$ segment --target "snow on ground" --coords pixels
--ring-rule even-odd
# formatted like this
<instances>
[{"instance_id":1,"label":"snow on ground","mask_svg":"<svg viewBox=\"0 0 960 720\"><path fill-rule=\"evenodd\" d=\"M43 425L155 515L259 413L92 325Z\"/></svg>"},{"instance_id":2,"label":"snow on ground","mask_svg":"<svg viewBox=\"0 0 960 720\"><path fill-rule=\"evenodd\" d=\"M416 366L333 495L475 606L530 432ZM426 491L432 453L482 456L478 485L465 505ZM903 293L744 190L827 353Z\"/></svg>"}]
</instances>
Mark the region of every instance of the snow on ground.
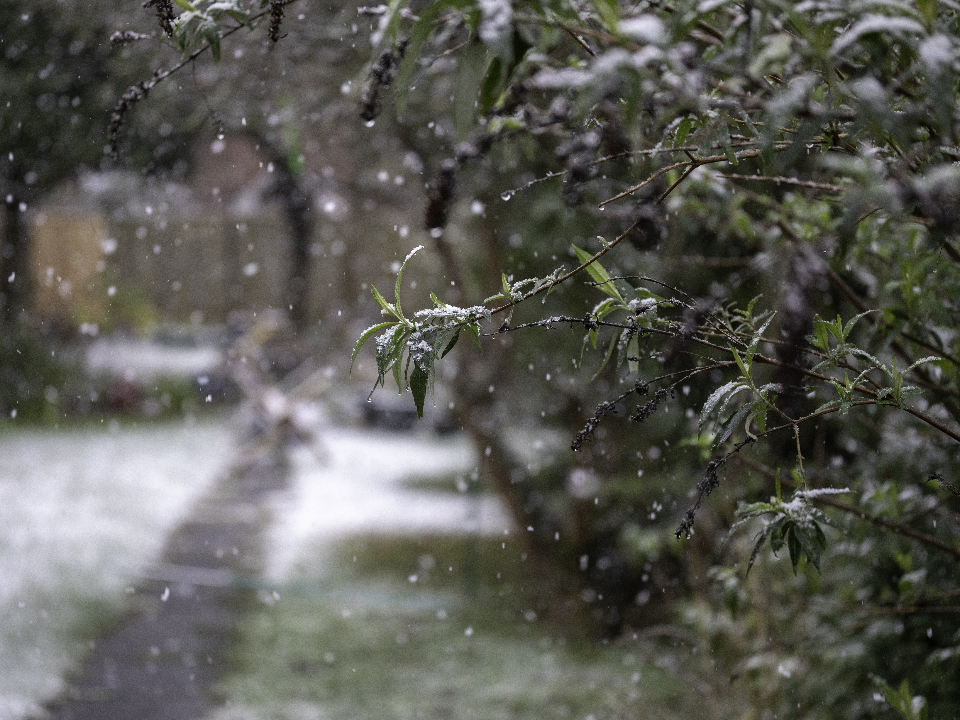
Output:
<instances>
[{"instance_id":1,"label":"snow on ground","mask_svg":"<svg viewBox=\"0 0 960 720\"><path fill-rule=\"evenodd\" d=\"M272 528L267 575L276 580L291 580L298 555L307 547L315 548L318 541L334 541L348 534L366 532L465 532L502 533L511 526L500 501L492 496L429 491L404 487L403 481L411 478L461 474L466 480L477 468L477 454L467 437L389 432L330 427L319 433L321 440L315 452L302 448L294 452L292 460L292 488L281 501L277 518Z\"/></svg>"},{"instance_id":2,"label":"snow on ground","mask_svg":"<svg viewBox=\"0 0 960 720\"><path fill-rule=\"evenodd\" d=\"M86 354L86 365L91 372L125 376L131 379L148 380L158 376L190 378L212 372L222 364L223 354L219 347L211 342L189 346L165 344L152 339L117 337L97 338L88 348Z\"/></svg>"},{"instance_id":3,"label":"snow on ground","mask_svg":"<svg viewBox=\"0 0 960 720\"><path fill-rule=\"evenodd\" d=\"M128 586L138 567L156 559L168 532L187 511L192 501L216 480L233 454L234 429L225 422L204 421L191 425L176 423L138 427L113 426L63 430L38 429L4 430L0 435L0 598L0 720L11 720L37 712L39 703L63 690L65 675L84 653L83 636L97 630L91 624L103 620L103 612L123 609Z\"/></svg>"},{"instance_id":4,"label":"snow on ground","mask_svg":"<svg viewBox=\"0 0 960 720\"><path fill-rule=\"evenodd\" d=\"M41 704L65 690L65 675L75 668L106 618L123 610L138 570L155 562L167 536L197 498L226 472L236 453L236 426L225 418L194 423L95 426L79 429L3 429L0 439L0 618L0 720L12 720L39 713ZM405 488L404 479L454 474L468 480L477 467L477 454L465 437L379 431L326 426L317 433L323 441L291 453L291 488L275 500L276 520L268 537L268 577L281 581L293 578L300 556L314 566L316 549L355 532L465 532L501 533L509 528L509 520L495 496Z\"/></svg>"}]
</instances>

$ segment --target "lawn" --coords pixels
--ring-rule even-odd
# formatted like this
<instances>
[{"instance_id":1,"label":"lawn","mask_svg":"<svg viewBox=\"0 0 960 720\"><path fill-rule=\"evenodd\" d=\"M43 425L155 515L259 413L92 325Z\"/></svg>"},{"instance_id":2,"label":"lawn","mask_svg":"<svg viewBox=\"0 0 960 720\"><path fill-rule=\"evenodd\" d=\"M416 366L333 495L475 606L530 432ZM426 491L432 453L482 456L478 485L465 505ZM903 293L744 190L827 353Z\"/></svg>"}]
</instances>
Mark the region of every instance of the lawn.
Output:
<instances>
[{"instance_id":1,"label":"lawn","mask_svg":"<svg viewBox=\"0 0 960 720\"><path fill-rule=\"evenodd\" d=\"M234 657L235 669L219 689L226 704L206 720L300 720L332 718L339 720L439 720L445 718L488 720L567 718L606 720L656 717L662 719L690 717L689 689L680 678L655 663L649 647L629 637L610 644L584 637L574 617L551 616L542 596L545 582L510 538L485 536L366 534L340 541L332 552L325 542L302 550L295 577L261 591L262 605L244 626Z\"/></svg>"},{"instance_id":2,"label":"lawn","mask_svg":"<svg viewBox=\"0 0 960 720\"><path fill-rule=\"evenodd\" d=\"M197 496L217 479L231 457L234 441L232 428L223 421L206 420L193 423L105 423L69 429L15 428L8 425L0 433L0 614L0 720L11 720L38 713L43 703L64 690L67 675L76 669L96 637L126 608L129 588L141 566L156 559L167 534Z\"/></svg>"}]
</instances>

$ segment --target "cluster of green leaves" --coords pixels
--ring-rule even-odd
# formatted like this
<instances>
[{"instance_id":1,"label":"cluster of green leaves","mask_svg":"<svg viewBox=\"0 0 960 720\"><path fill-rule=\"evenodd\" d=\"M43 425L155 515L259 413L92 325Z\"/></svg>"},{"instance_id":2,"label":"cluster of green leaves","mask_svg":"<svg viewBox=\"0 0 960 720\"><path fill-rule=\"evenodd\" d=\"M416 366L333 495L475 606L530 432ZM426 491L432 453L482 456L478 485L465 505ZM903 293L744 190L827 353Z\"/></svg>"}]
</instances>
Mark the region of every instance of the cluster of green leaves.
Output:
<instances>
[{"instance_id":1,"label":"cluster of green leaves","mask_svg":"<svg viewBox=\"0 0 960 720\"><path fill-rule=\"evenodd\" d=\"M765 543L769 541L770 549L775 553L787 546L793 570L796 575L801 559L805 558L819 571L822 551L827 547L827 540L821 525L829 523L829 519L822 511L810 504L810 499L825 494L848 493L847 489L797 490L789 503L782 500L779 473L776 482L776 495L767 502L750 503L737 509L738 521L730 528L732 534L755 518L772 515L758 535L747 565L747 573L751 569ZM802 478L794 477L795 481L802 482Z\"/></svg>"},{"instance_id":2,"label":"cluster of green leaves","mask_svg":"<svg viewBox=\"0 0 960 720\"><path fill-rule=\"evenodd\" d=\"M504 302L509 306L508 323L512 316L513 308L528 297L539 293L545 287L547 291L544 296L544 302L556 286L559 277L562 272L563 267L556 269L551 273L541 277L530 278L514 281L505 274L501 272L501 292L485 298L483 303Z\"/></svg>"},{"instance_id":3,"label":"cluster of green leaves","mask_svg":"<svg viewBox=\"0 0 960 720\"><path fill-rule=\"evenodd\" d=\"M857 397L865 397L856 393L863 390L861 384L873 370L878 370L888 377L891 385L879 388L875 395L875 402L890 405L903 410L907 398L921 393L921 388L904 384L905 376L926 363L943 362L943 358L936 356L924 357L912 363L904 370L897 370L897 360L895 355L889 367L865 350L847 341L858 320L873 311L868 311L854 316L845 323L838 314L836 321L828 322L818 316L814 318L814 335L807 338L811 346L824 353L825 358L812 369L849 367L847 358L852 355L867 365L852 382L845 372L843 382L830 377L829 382L840 398L826 403L819 408L817 412L830 408L838 408L841 414L848 412ZM830 343L829 336L833 336L835 344Z\"/></svg>"},{"instance_id":4,"label":"cluster of green leaves","mask_svg":"<svg viewBox=\"0 0 960 720\"><path fill-rule=\"evenodd\" d=\"M172 24L173 38L185 58L199 49L209 47L214 60L219 62L221 55L221 41L224 33L245 26L255 27L256 21L265 14L257 11L267 7L270 0L173 0L184 11L174 17Z\"/></svg>"},{"instance_id":5,"label":"cluster of green leaves","mask_svg":"<svg viewBox=\"0 0 960 720\"><path fill-rule=\"evenodd\" d=\"M422 418L427 391L433 387L435 361L443 357L453 349L463 332L480 345L481 323L492 319L489 311L481 305L465 309L445 303L431 292L434 308L417 311L412 318L407 318L402 311L400 293L402 280L408 261L423 248L419 245L407 255L400 267L395 284L395 302L389 303L374 286L371 291L383 314L393 319L372 326L363 332L357 342L352 357L353 363L363 345L374 335L381 333L376 339L377 383L382 387L388 374L392 373L400 393L409 387L414 399L418 415Z\"/></svg>"},{"instance_id":6,"label":"cluster of green leaves","mask_svg":"<svg viewBox=\"0 0 960 720\"><path fill-rule=\"evenodd\" d=\"M874 676L874 682L888 704L905 720L928 720L928 704L922 696L912 696L908 680L904 679L896 690L880 677Z\"/></svg>"},{"instance_id":7,"label":"cluster of green leaves","mask_svg":"<svg viewBox=\"0 0 960 720\"><path fill-rule=\"evenodd\" d=\"M245 25L249 20L250 14L247 9L241 7L239 0L201 0L194 2L187 0L174 0L184 11L175 18L172 25L174 39L183 53L188 54L204 43L208 44L215 61L219 61L221 53L221 39L224 21L230 19L241 25Z\"/></svg>"},{"instance_id":8,"label":"cluster of green leaves","mask_svg":"<svg viewBox=\"0 0 960 720\"><path fill-rule=\"evenodd\" d=\"M752 438L757 437L749 430L752 423L762 433L767 432L767 412L771 409L776 410L775 402L777 394L784 390L780 383L766 383L758 386L753 377L753 363L763 333L773 319L771 315L753 334L742 355L732 343L728 346L731 354L741 374L739 378L732 380L713 391L705 403L701 412L698 432L702 433L704 425L711 414L716 410L717 416L714 448L717 449L727 441L736 429L743 423L746 434ZM749 393L749 400L742 403L730 416L723 418L724 413L736 396L745 391Z\"/></svg>"},{"instance_id":9,"label":"cluster of green leaves","mask_svg":"<svg viewBox=\"0 0 960 720\"><path fill-rule=\"evenodd\" d=\"M408 71L398 90L403 96L427 85L425 69L468 36L484 46L486 55L464 54L458 79L475 83L460 96L474 98L475 134L500 126L505 114L533 148L551 148L542 138L559 135L572 143L590 128L601 136L592 146L596 175L585 174L557 155L568 184L581 183L583 203L624 203L630 196L671 210L670 229L692 246L697 235L727 260L770 267L773 257L795 257L797 247L815 247L822 267L807 292L811 306L807 329L785 340L784 285L722 281L731 304L680 334L679 318L665 319L663 298L645 297L594 261L584 270L604 297L589 313L584 346L601 350L605 367L634 374L649 371L641 356L690 359L672 377L703 379L693 393L701 410L693 432L713 430L714 451L725 457L731 444L783 430L800 473L802 446L809 449L816 426L827 427L825 442L845 476L809 459L800 477L824 487L875 482L870 452L848 448L874 447L896 422L884 411L908 411L926 425L921 436L934 457L955 440L942 420L956 421L957 368L955 244L960 188L957 103L958 9L954 3L908 2L853 4L837 0L809 5L767 0L747 4L687 2L631 4L547 0L515 3L435 3L429 16L403 19L399 3L381 28L384 45L408 34L417 40L403 61ZM746 503L740 521L771 518L752 547L751 566L764 546L787 548L795 572L804 558L817 568L825 552L824 511L814 507L817 490L800 491L790 502ZM631 151L628 171L604 173L605 138L619 129ZM689 293L705 293L696 266L671 270ZM764 313L754 313L742 292L773 291ZM569 118L553 112L566 97L573 100ZM789 387L773 375L777 367L793 372ZM863 425L844 420L854 408L865 417ZM605 348L598 345L606 324L614 334ZM692 348L683 354L668 351L682 340ZM911 518L895 510L887 525ZM642 333L645 320L664 333ZM514 99L524 91L532 98L524 105ZM590 255L576 250L582 264Z\"/></svg>"},{"instance_id":10,"label":"cluster of green leaves","mask_svg":"<svg viewBox=\"0 0 960 720\"><path fill-rule=\"evenodd\" d=\"M584 338L584 349L588 344L596 351L599 337L599 323L608 322L618 315L625 316L626 327L616 327L594 377L601 373L616 353L615 367L619 369L627 362L630 373L636 375L639 370L639 340L644 328L666 325L658 316L658 308L669 308L674 306L662 297L641 286L628 286L627 294L636 296L627 301L615 281L599 261L594 260L590 253L575 245L573 249L580 264L586 264L585 270L597 288L608 296L593 307L589 314L591 324ZM608 245L604 238L598 237L602 246Z\"/></svg>"},{"instance_id":11,"label":"cluster of green leaves","mask_svg":"<svg viewBox=\"0 0 960 720\"><path fill-rule=\"evenodd\" d=\"M710 428L714 456L701 495L720 483L716 469L749 440L753 463L759 468L796 464L798 478L817 488L852 487L858 491L852 513L802 490L788 502L751 503L772 479L742 471L728 493L745 503L740 522L769 519L751 551L751 566L764 546L787 550L800 583L803 566L830 562L847 580L828 587L841 602L822 612L800 607L795 587L770 581L764 611L800 663L820 657L800 631L830 647L884 647L877 638L894 637L880 622L836 610L874 602L880 615L897 610L886 605L952 597L947 563L957 553L955 512L925 505L939 490L920 484L930 471L956 472L960 290L960 168L958 4L952 0L888 0L877 2L758 0L748 2L569 0L440 0L427 4L391 0L372 23L372 58L406 47L393 83L400 113L413 126L437 129L415 147L427 168L456 157L459 191L487 183L478 196L565 180L553 206L531 204L496 228L489 236L519 236L526 261L541 251L541 264L523 268L510 249L476 286L498 279L503 290L486 301L516 307L568 278L543 264L585 238L626 234L639 213L654 226L643 238L606 249L603 267L582 249L573 252L602 299L579 309L587 347L603 354L595 392L608 397L629 378L634 387L683 382L688 414L676 413L663 423L700 450L710 439L696 437ZM438 361L464 331L478 341L491 312L442 303L409 317L400 308L399 277L393 303L373 293L387 320L364 331L354 352L375 335L379 385L392 373L400 389L410 388L420 412ZM913 667L945 668L956 642L953 624L913 627L918 639L896 671L952 709L960 703ZM886 584L900 541L911 544L935 596L891 591ZM683 289L684 302L666 300L624 279L637 270ZM865 688L853 680L834 694L849 717L868 717L860 698ZM831 665L862 681L871 659L851 652ZM845 541L827 544L820 525L845 511ZM875 572L851 549L852 537L877 558ZM685 471L671 459L656 467L658 478ZM584 378L570 406L585 406L591 393ZM796 703L767 698L766 705L790 716ZM626 510L614 507L597 525L622 523ZM768 634L742 653L770 652ZM545 345L534 351L549 360L561 345ZM733 645L750 632L746 624L729 633ZM719 311L698 312L697 296ZM756 294L764 292L766 310L756 311ZM820 699L811 684L797 694ZM910 607L910 618L923 618L924 607ZM569 302L569 293L553 293L554 303ZM869 534L880 526L895 539ZM560 322L550 315L530 326Z\"/></svg>"}]
</instances>

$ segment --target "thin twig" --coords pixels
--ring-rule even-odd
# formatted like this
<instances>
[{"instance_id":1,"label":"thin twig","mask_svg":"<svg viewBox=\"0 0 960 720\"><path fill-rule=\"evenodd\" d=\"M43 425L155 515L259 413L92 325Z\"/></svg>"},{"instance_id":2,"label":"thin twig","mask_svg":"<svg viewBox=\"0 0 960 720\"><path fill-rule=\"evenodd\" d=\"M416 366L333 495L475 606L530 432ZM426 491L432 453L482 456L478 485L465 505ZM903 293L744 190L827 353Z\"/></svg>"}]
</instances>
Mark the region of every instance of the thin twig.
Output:
<instances>
[{"instance_id":1,"label":"thin twig","mask_svg":"<svg viewBox=\"0 0 960 720\"><path fill-rule=\"evenodd\" d=\"M726 179L747 180L752 181L773 182L777 184L785 184L798 186L838 193L843 192L844 188L838 185L801 180L800 179L781 176L750 175L731 173L720 173L719 176Z\"/></svg>"},{"instance_id":2,"label":"thin twig","mask_svg":"<svg viewBox=\"0 0 960 720\"><path fill-rule=\"evenodd\" d=\"M810 499L815 502L856 516L861 519L931 547L937 548L960 561L960 550L948 544L933 536L870 514L857 507L838 501L828 495L818 495ZM776 473L764 464L747 456L740 456L740 460L746 465L770 478L776 477ZM793 483L786 479L782 479L783 484L793 487Z\"/></svg>"},{"instance_id":3,"label":"thin twig","mask_svg":"<svg viewBox=\"0 0 960 720\"><path fill-rule=\"evenodd\" d=\"M546 283L540 287L528 293L518 300L503 305L492 310L490 314L497 314L507 310L525 301L530 298L554 288L580 272L590 265L597 261L604 255L616 246L620 242L631 232L635 229L639 221L635 221L629 228L586 261L582 263L574 269L568 272L552 282Z\"/></svg>"},{"instance_id":4,"label":"thin twig","mask_svg":"<svg viewBox=\"0 0 960 720\"><path fill-rule=\"evenodd\" d=\"M599 203L599 208L629 195L644 187L660 176L674 169L690 167L694 169L703 165L729 161L728 155L724 154L705 157L676 163L663 168L655 172L644 181L610 198ZM748 151L734 152L734 157L738 160L756 157L761 154L759 150L750 150Z\"/></svg>"},{"instance_id":5,"label":"thin twig","mask_svg":"<svg viewBox=\"0 0 960 720\"><path fill-rule=\"evenodd\" d=\"M208 42L196 50L176 65L164 71L158 71L150 80L143 83L144 89L148 91L166 79L194 61L211 47L210 43ZM242 29L250 27L251 23L271 13L271 7L265 9L249 17L247 23L225 30L221 36L221 39L227 38ZM290 5L300 1L301 0L284 0L283 6Z\"/></svg>"},{"instance_id":6,"label":"thin twig","mask_svg":"<svg viewBox=\"0 0 960 720\"><path fill-rule=\"evenodd\" d=\"M656 199L655 204L661 204L672 191L677 187L692 173L696 166L692 165L683 172L683 173L671 186Z\"/></svg>"},{"instance_id":7,"label":"thin twig","mask_svg":"<svg viewBox=\"0 0 960 720\"><path fill-rule=\"evenodd\" d=\"M562 25L563 30L568 33L571 37L593 57L597 57L596 52L585 42L581 36L568 26Z\"/></svg>"},{"instance_id":8,"label":"thin twig","mask_svg":"<svg viewBox=\"0 0 960 720\"><path fill-rule=\"evenodd\" d=\"M800 444L799 425L796 421L793 425L799 468L800 477L803 478L804 486L804 490L808 489L807 486L805 472L803 466L803 458Z\"/></svg>"}]
</instances>

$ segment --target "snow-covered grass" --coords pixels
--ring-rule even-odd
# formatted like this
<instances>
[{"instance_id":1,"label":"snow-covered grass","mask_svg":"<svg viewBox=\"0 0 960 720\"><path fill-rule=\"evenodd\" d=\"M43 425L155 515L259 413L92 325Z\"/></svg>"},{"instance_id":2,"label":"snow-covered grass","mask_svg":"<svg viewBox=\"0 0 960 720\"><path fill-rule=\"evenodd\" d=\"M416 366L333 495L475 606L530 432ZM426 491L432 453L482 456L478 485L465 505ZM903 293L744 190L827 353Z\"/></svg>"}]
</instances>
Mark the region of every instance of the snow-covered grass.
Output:
<instances>
[{"instance_id":1,"label":"snow-covered grass","mask_svg":"<svg viewBox=\"0 0 960 720\"><path fill-rule=\"evenodd\" d=\"M550 617L537 598L546 580L535 564L528 562L515 538L377 534L351 537L332 546L321 540L304 548L298 571L272 593L261 593L266 604L241 627L241 640L234 653L235 670L219 687L227 702L205 720L391 720L461 718L477 720L538 720L545 718L624 720L652 717L669 720L695 716L682 679L655 664L648 646L631 638L607 645L578 636L573 617Z\"/></svg>"},{"instance_id":2,"label":"snow-covered grass","mask_svg":"<svg viewBox=\"0 0 960 720\"><path fill-rule=\"evenodd\" d=\"M291 488L274 500L275 519L267 547L267 578L260 596L265 604L242 624L233 670L219 689L229 701L208 720L259 718L471 717L498 720L549 717L631 718L647 716L647 709L664 718L681 716L666 711L679 693L676 679L642 659L642 652L627 645L601 647L572 639L545 615L535 596L546 587L522 550L495 495L419 488L409 479L444 476L446 487L467 489L479 458L465 438L325 427L315 448L299 448L291 457ZM65 690L65 677L76 668L93 640L126 608L127 590L141 567L154 561L167 535L197 497L223 474L234 450L231 425L211 420L192 425L152 424L146 426L60 430L6 430L0 433L0 598L0 720L19 720L39 712L41 704Z\"/></svg>"},{"instance_id":3,"label":"snow-covered grass","mask_svg":"<svg viewBox=\"0 0 960 720\"><path fill-rule=\"evenodd\" d=\"M12 720L37 712L40 704L64 690L64 675L75 668L104 624L124 610L128 588L139 567L154 560L168 533L198 495L217 479L231 457L234 436L229 424L206 419L191 425L180 423L148 424L140 427L117 424L70 429L4 429L0 434L0 639L0 720Z\"/></svg>"},{"instance_id":4,"label":"snow-covered grass","mask_svg":"<svg viewBox=\"0 0 960 720\"><path fill-rule=\"evenodd\" d=\"M574 616L548 617L556 611L557 579L529 560L495 495L465 492L478 457L465 438L441 438L330 428L323 437L324 461L302 450L293 456L293 488L277 514L271 540L270 577L259 595L264 604L242 624L231 671L218 688L226 702L205 720L324 720L472 718L476 720L533 720L541 718L587 718L617 720L655 716L665 720L690 716L680 680L655 665L636 641L605 645L584 639ZM404 482L416 478L443 478L443 482Z\"/></svg>"},{"instance_id":5,"label":"snow-covered grass","mask_svg":"<svg viewBox=\"0 0 960 720\"><path fill-rule=\"evenodd\" d=\"M438 437L427 434L398 433L330 427L320 433L318 444L311 451L302 447L292 455L292 489L283 499L271 532L267 573L273 579L284 580L290 576L293 566L306 547L315 548L320 541L332 542L349 534L363 532L407 533L460 532L500 533L509 528L509 519L495 497L422 491L405 487L404 480L414 476L433 476L454 473L464 477L463 488L476 467L476 453L466 436Z\"/></svg>"},{"instance_id":6,"label":"snow-covered grass","mask_svg":"<svg viewBox=\"0 0 960 720\"><path fill-rule=\"evenodd\" d=\"M193 342L192 338L186 337L178 344L163 343L154 339L117 336L104 336L92 342L86 350L85 359L87 368L90 372L125 377L129 379L149 380L159 377L189 379L215 371L223 363L223 352L219 346L208 337L202 342Z\"/></svg>"}]
</instances>

